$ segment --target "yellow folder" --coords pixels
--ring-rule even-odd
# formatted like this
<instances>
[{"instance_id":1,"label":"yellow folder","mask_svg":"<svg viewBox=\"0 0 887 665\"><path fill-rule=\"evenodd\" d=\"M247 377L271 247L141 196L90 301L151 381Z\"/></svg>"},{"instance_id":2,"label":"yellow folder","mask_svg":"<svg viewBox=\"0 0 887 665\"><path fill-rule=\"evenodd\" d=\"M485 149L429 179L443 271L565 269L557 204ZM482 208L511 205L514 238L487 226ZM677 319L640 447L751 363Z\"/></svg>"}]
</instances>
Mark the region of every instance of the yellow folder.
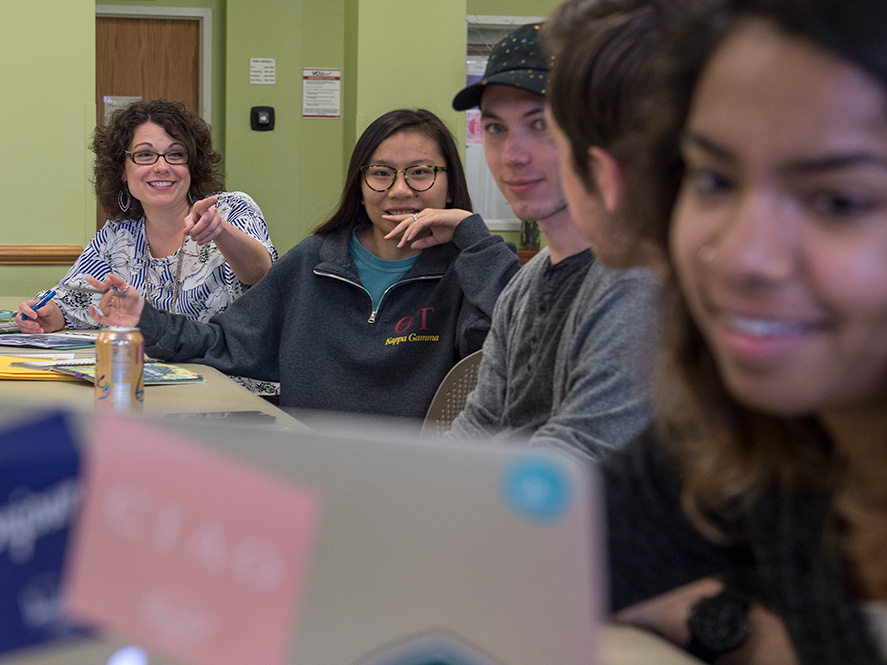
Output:
<instances>
[{"instance_id":1,"label":"yellow folder","mask_svg":"<svg viewBox=\"0 0 887 665\"><path fill-rule=\"evenodd\" d=\"M56 363L69 360L70 356L36 356L23 357L0 355L0 379L29 380L80 381L75 377L49 370L51 366L48 362L46 370L35 369L13 366L13 363L22 362L32 362L38 360L44 360Z\"/></svg>"}]
</instances>

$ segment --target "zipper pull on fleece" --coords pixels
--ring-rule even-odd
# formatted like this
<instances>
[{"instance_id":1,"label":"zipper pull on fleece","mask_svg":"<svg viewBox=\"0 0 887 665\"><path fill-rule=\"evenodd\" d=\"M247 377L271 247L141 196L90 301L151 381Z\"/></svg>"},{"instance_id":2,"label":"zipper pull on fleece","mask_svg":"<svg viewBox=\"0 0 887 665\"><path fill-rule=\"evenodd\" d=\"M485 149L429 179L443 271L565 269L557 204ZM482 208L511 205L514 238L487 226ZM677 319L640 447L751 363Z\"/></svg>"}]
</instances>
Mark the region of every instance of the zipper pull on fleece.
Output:
<instances>
[{"instance_id":1,"label":"zipper pull on fleece","mask_svg":"<svg viewBox=\"0 0 887 665\"><path fill-rule=\"evenodd\" d=\"M368 318L368 323L372 324L375 323L376 316L378 310L373 310L371 313L369 320Z\"/></svg>"}]
</instances>

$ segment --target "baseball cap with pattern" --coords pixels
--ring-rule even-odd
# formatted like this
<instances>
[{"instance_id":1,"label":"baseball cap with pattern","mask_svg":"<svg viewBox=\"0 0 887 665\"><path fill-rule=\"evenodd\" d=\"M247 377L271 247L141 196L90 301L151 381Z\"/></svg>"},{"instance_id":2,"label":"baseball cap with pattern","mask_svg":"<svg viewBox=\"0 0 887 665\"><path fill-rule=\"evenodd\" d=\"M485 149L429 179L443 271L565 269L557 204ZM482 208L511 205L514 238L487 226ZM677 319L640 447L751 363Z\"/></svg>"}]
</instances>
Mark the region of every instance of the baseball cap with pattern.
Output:
<instances>
[{"instance_id":1,"label":"baseball cap with pattern","mask_svg":"<svg viewBox=\"0 0 887 665\"><path fill-rule=\"evenodd\" d=\"M539 40L541 24L534 23L522 26L501 40L493 48L483 78L478 82L468 86L462 90L454 97L452 105L455 110L465 110L479 105L485 87L491 84L504 85L518 88L543 96L547 95L548 74L551 58L543 53Z\"/></svg>"}]
</instances>

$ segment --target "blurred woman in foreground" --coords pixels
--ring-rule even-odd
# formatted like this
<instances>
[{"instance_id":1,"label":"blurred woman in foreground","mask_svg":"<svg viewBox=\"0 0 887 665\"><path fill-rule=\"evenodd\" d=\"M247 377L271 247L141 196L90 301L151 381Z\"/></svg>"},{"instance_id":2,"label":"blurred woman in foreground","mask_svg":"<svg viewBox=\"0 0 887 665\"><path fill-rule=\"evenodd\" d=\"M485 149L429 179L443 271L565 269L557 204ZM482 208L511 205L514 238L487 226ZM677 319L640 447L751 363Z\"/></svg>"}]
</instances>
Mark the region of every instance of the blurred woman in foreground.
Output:
<instances>
[{"instance_id":1,"label":"blurred woman in foreground","mask_svg":"<svg viewBox=\"0 0 887 665\"><path fill-rule=\"evenodd\" d=\"M658 246L668 265L677 298L658 423L643 436L604 461L610 528L613 608L622 619L655 629L709 662L877 663L887 658L887 348L887 51L887 5L881 0L695 0L672 12L671 29L661 50L643 154L652 156L648 169L634 172L629 194L648 208L635 218L636 242ZM582 40L564 43L564 49L585 49ZM568 71L554 83L572 80Z\"/></svg>"}]
</instances>

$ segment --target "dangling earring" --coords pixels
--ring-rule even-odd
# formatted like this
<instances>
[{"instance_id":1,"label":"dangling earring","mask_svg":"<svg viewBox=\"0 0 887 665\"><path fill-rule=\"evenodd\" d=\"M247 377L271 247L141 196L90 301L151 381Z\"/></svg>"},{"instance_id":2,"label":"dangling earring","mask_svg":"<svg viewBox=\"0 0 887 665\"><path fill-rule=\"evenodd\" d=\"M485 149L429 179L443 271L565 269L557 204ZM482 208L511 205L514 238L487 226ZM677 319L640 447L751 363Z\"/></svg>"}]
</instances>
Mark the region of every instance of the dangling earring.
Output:
<instances>
[{"instance_id":1,"label":"dangling earring","mask_svg":"<svg viewBox=\"0 0 887 665\"><path fill-rule=\"evenodd\" d=\"M121 189L118 193L118 205L122 212L126 212L130 209L131 199L130 194L127 190ZM124 201L124 192L126 196L125 203Z\"/></svg>"},{"instance_id":2,"label":"dangling earring","mask_svg":"<svg viewBox=\"0 0 887 665\"><path fill-rule=\"evenodd\" d=\"M190 190L187 193L187 199L189 203L189 205L193 205L194 202L192 194Z\"/></svg>"}]
</instances>

